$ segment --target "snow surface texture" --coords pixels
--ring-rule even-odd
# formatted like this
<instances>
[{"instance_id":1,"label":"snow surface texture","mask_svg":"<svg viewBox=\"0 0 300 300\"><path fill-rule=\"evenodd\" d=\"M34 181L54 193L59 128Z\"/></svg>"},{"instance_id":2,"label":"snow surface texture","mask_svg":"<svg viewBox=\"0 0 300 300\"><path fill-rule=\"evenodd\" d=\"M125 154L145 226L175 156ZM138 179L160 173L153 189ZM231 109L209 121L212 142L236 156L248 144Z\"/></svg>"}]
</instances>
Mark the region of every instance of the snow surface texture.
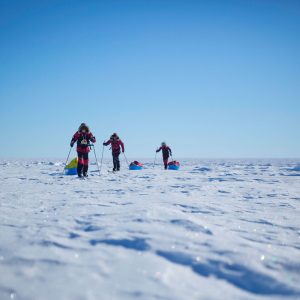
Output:
<instances>
[{"instance_id":1,"label":"snow surface texture","mask_svg":"<svg viewBox=\"0 0 300 300\"><path fill-rule=\"evenodd\" d=\"M146 163L144 171L130 171L125 169L116 174L108 172L112 162L105 162L102 178L98 176L95 163L91 165L90 177L86 180L80 180L73 176L61 176L63 163L59 160L43 161L7 161L1 160L0 216L0 299L71 299L260 299L300 299L300 174L299 161L275 160L270 161L216 160L183 160L181 171L164 171L160 164L153 168L151 162Z\"/></svg>"}]
</instances>

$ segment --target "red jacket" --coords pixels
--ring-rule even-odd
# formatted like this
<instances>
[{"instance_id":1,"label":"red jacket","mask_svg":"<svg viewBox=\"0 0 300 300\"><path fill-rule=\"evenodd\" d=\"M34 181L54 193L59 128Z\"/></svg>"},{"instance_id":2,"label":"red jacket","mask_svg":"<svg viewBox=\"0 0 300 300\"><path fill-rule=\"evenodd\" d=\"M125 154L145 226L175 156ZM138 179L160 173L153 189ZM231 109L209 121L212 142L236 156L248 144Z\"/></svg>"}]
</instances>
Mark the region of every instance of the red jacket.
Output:
<instances>
[{"instance_id":1,"label":"red jacket","mask_svg":"<svg viewBox=\"0 0 300 300\"><path fill-rule=\"evenodd\" d=\"M168 146L161 146L160 148L156 150L156 152L160 152L162 150L163 157L164 159L169 158L170 154L172 157L172 151L170 147Z\"/></svg>"},{"instance_id":2,"label":"red jacket","mask_svg":"<svg viewBox=\"0 0 300 300\"><path fill-rule=\"evenodd\" d=\"M77 140L77 152L84 153L86 153L90 152L90 146L89 148L90 142L95 143L96 141L96 139L91 132L85 133L78 131L73 135L71 142L73 145Z\"/></svg>"},{"instance_id":3,"label":"red jacket","mask_svg":"<svg viewBox=\"0 0 300 300\"><path fill-rule=\"evenodd\" d=\"M111 145L112 152L117 154L118 152L119 154L122 148L122 152L124 152L125 151L124 144L121 139L111 139L104 143L107 147L107 145Z\"/></svg>"}]
</instances>

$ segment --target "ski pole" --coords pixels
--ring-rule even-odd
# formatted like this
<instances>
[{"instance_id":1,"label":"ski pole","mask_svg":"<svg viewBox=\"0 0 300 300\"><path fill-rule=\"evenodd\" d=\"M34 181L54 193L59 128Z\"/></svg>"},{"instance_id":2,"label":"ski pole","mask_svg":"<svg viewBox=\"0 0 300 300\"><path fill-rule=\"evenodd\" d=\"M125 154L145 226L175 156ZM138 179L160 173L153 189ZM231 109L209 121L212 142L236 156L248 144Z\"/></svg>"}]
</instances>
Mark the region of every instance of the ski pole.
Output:
<instances>
[{"instance_id":1,"label":"ski pole","mask_svg":"<svg viewBox=\"0 0 300 300\"><path fill-rule=\"evenodd\" d=\"M126 156L124 152L123 153L123 154L125 158L127 164L129 167L129 164Z\"/></svg>"},{"instance_id":2,"label":"ski pole","mask_svg":"<svg viewBox=\"0 0 300 300\"><path fill-rule=\"evenodd\" d=\"M157 153L156 151L155 155L153 167L154 169L156 162Z\"/></svg>"},{"instance_id":3,"label":"ski pole","mask_svg":"<svg viewBox=\"0 0 300 300\"><path fill-rule=\"evenodd\" d=\"M71 146L67 157L66 162L64 166L63 172L61 173L64 173L64 171L67 165L69 158L72 148Z\"/></svg>"},{"instance_id":4,"label":"ski pole","mask_svg":"<svg viewBox=\"0 0 300 300\"><path fill-rule=\"evenodd\" d=\"M101 174L103 160L104 150L104 146L103 144L102 153L100 166L100 170L99 173Z\"/></svg>"},{"instance_id":5,"label":"ski pole","mask_svg":"<svg viewBox=\"0 0 300 300\"><path fill-rule=\"evenodd\" d=\"M101 175L99 167L98 162L98 161L95 149L94 145L91 145L93 148L96 162L99 174L100 177Z\"/></svg>"}]
</instances>

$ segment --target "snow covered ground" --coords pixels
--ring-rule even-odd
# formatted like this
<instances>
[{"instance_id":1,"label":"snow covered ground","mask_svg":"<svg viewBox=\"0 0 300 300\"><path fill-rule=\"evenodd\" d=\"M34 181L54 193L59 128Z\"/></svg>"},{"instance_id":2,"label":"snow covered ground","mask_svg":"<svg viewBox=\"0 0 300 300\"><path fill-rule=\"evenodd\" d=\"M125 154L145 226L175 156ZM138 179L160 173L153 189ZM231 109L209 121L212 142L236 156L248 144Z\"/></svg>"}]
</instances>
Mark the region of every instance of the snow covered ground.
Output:
<instances>
[{"instance_id":1,"label":"snow covered ground","mask_svg":"<svg viewBox=\"0 0 300 300\"><path fill-rule=\"evenodd\" d=\"M164 171L157 165L154 170L149 160L145 165L146 169L142 171L131 171L124 169L118 174L109 173L111 162L105 162L102 178L97 175L95 163L91 165L89 180L80 180L72 176L61 176L62 160L5 161L1 159L0 196L0 299L71 299L226 299L300 299L300 173L299 160L183 160L181 171Z\"/></svg>"}]
</instances>

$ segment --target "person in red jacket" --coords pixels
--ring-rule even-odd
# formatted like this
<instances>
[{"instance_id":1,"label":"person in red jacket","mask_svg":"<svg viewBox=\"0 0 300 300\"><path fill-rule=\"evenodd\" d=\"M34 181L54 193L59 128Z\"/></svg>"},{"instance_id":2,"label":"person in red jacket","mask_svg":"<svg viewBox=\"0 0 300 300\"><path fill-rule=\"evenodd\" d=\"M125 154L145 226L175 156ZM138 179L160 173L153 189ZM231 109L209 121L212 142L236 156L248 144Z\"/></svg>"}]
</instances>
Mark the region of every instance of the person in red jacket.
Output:
<instances>
[{"instance_id":1,"label":"person in red jacket","mask_svg":"<svg viewBox=\"0 0 300 300\"><path fill-rule=\"evenodd\" d=\"M120 163L119 156L122 150L123 154L125 150L124 145L124 144L117 134L115 133L114 132L108 141L103 143L104 147L105 146L111 145L112 154L113 158L113 171L120 171Z\"/></svg>"},{"instance_id":2,"label":"person in red jacket","mask_svg":"<svg viewBox=\"0 0 300 300\"><path fill-rule=\"evenodd\" d=\"M87 172L88 172L89 159L88 155L90 151L90 142L95 143L96 139L90 131L89 127L84 123L82 123L79 128L77 132L74 134L70 144L71 147L75 146L74 145L76 141L77 143L77 148L78 160L77 171L78 177L82 177L82 176L86 177L88 176Z\"/></svg>"},{"instance_id":3,"label":"person in red jacket","mask_svg":"<svg viewBox=\"0 0 300 300\"><path fill-rule=\"evenodd\" d=\"M172 151L170 147L164 142L162 142L161 147L156 150L157 153L161 151L162 151L163 160L165 168L166 170L168 166L168 160L171 155L172 157Z\"/></svg>"}]
</instances>

